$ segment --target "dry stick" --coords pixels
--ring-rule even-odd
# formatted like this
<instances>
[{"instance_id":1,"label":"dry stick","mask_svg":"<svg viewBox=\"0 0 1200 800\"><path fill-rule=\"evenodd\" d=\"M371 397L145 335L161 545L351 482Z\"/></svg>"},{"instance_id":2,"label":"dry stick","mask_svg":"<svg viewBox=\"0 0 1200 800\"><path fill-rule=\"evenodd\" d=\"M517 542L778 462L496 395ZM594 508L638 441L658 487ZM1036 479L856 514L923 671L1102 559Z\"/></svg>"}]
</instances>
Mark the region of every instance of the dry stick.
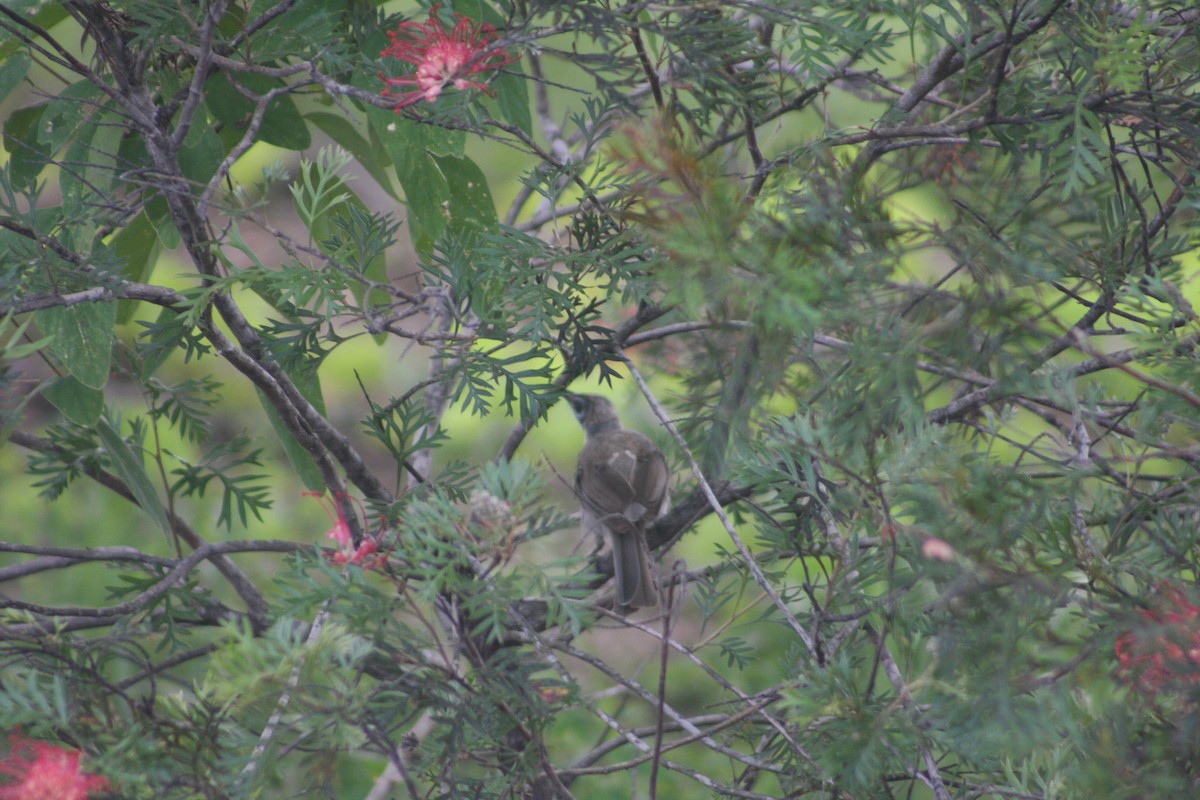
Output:
<instances>
[{"instance_id":1,"label":"dry stick","mask_svg":"<svg viewBox=\"0 0 1200 800\"><path fill-rule=\"evenodd\" d=\"M743 798L745 800L778 800L778 795L769 795L737 789L737 788L720 784L706 774L688 766L678 763L664 760L663 765L673 771L691 778L717 795L727 797Z\"/></svg>"},{"instance_id":2,"label":"dry stick","mask_svg":"<svg viewBox=\"0 0 1200 800\"><path fill-rule=\"evenodd\" d=\"M692 720L669 704L662 703L663 713L686 732L711 750L741 763L777 774L785 771L780 766L740 752L713 739L709 732L701 730ZM621 685L649 705L658 704L658 699L649 690L602 659L581 649L560 641L547 642L550 647L569 655L592 667L617 684ZM630 743L649 756L652 752L650 746L618 726L612 729L623 734ZM610 718L594 707L593 712L607 723ZM736 716L740 719L743 712L738 712Z\"/></svg>"},{"instance_id":3,"label":"dry stick","mask_svg":"<svg viewBox=\"0 0 1200 800\"><path fill-rule=\"evenodd\" d=\"M215 555L211 562L233 587L246 604L248 613L255 628L265 628L269 617L268 604L256 585L244 571L225 555ZM139 505L129 488L117 477L103 470L93 467L84 467L82 472L90 478L134 505ZM62 452L61 448L49 440L20 431L11 431L10 440L25 448L42 452ZM172 529L194 549L210 545L206 540L180 517L168 514Z\"/></svg>"},{"instance_id":4,"label":"dry stick","mask_svg":"<svg viewBox=\"0 0 1200 800\"><path fill-rule=\"evenodd\" d=\"M719 502L693 454L675 425L649 388L642 374L628 358L624 358L624 362L655 415L671 435L685 456L702 492L742 557L744 562L760 587L768 595L787 623L802 642L812 657L818 657L814 641L787 607L783 600L770 584Z\"/></svg>"},{"instance_id":5,"label":"dry stick","mask_svg":"<svg viewBox=\"0 0 1200 800\"><path fill-rule=\"evenodd\" d=\"M770 704L776 702L776 698L760 698L751 705L731 715L718 714L692 718L687 721L694 726L706 725L702 733L690 735L655 748L654 752L631 758L624 761L595 767L591 766L568 768L560 771L572 781L581 776L604 775L630 770L652 759L657 762L665 762L661 752L676 750L698 742L703 743L705 738L738 725L763 711ZM593 762L624 745L624 740L614 739L596 748L585 756ZM645 733L654 733L661 737L665 730L677 731L683 729L680 724L673 722L660 726L656 724L653 729L646 729ZM637 736L638 730L630 731ZM752 766L747 769L760 769Z\"/></svg>"},{"instance_id":6,"label":"dry stick","mask_svg":"<svg viewBox=\"0 0 1200 800\"><path fill-rule=\"evenodd\" d=\"M128 282L121 282L113 287L96 287L72 293L28 295L20 299L12 298L0 305L0 314L24 314L57 307L68 307L86 303L109 302L120 299L142 300L162 307L182 306L187 300L170 288L147 284ZM0 227L9 227L0 220Z\"/></svg>"},{"instance_id":7,"label":"dry stick","mask_svg":"<svg viewBox=\"0 0 1200 800\"><path fill-rule=\"evenodd\" d=\"M1077 328L1071 328L1070 333L1074 341L1074 346L1079 350L1091 356L1105 366L1118 370L1147 385L1175 395L1179 397L1195 408L1200 408L1200 396L1181 386L1177 386L1148 375L1126 364L1119 355L1110 356L1094 349L1087 342L1087 333Z\"/></svg>"},{"instance_id":8,"label":"dry stick","mask_svg":"<svg viewBox=\"0 0 1200 800\"><path fill-rule=\"evenodd\" d=\"M236 347L205 313L198 322L220 356L253 382L266 396L291 432L316 461L326 485L337 491L345 488L344 480L334 467L335 459L363 494L390 503L391 495L373 475L348 439L311 405L279 365L261 355L264 347L258 332L250 323L232 297L218 291L210 299L237 342ZM144 86L136 85L120 96L125 113L143 135L148 153L163 182L171 215L198 273L206 279L216 278L218 270L207 228L207 221L179 165L178 150L156 121L161 110ZM210 47L204 47L197 62L216 63ZM357 523L351 521L351 531L356 534Z\"/></svg>"},{"instance_id":9,"label":"dry stick","mask_svg":"<svg viewBox=\"0 0 1200 800\"><path fill-rule=\"evenodd\" d=\"M638 756L624 762L610 763L599 766L593 766L615 751L625 746L626 742L623 738L613 738L598 744L576 761L573 766L560 770L559 774L566 777L571 782L581 776L606 775L621 772L638 766L652 756ZM696 725L729 727L731 718L727 715L718 713L691 718L692 723ZM633 734L640 737L654 734L658 728L656 724L630 730ZM698 740L694 736L686 739L673 741L666 749L675 749ZM682 729L678 724L671 722L664 724L663 730L674 732ZM742 721L740 716L737 721Z\"/></svg>"},{"instance_id":10,"label":"dry stick","mask_svg":"<svg viewBox=\"0 0 1200 800\"><path fill-rule=\"evenodd\" d=\"M217 554L245 552L293 552L302 548L292 542L271 540L248 540L210 543L206 542L184 557L166 562L172 568L161 579L129 601L101 608L78 606L47 606L0 598L0 608L16 608L49 617L69 616L78 617L109 617L135 613L173 588L201 562L212 559ZM14 550L10 546L5 550Z\"/></svg>"},{"instance_id":11,"label":"dry stick","mask_svg":"<svg viewBox=\"0 0 1200 800\"><path fill-rule=\"evenodd\" d=\"M868 629L869 635L876 638L885 672L897 693L901 705L919 716L920 711L903 676L882 635L877 634L873 629ZM926 775L923 782L933 789L936 800L951 800L951 795L946 787L930 748L923 743L918 743L918 749L924 763ZM917 778L921 779L920 774L914 771Z\"/></svg>"},{"instance_id":12,"label":"dry stick","mask_svg":"<svg viewBox=\"0 0 1200 800\"><path fill-rule=\"evenodd\" d=\"M663 748L663 729L665 718L664 711L666 687L666 679L669 661L671 624L673 618L676 583L672 583L667 589L666 613L662 617L663 621L662 640L660 651L660 672L658 682L658 701L655 741L649 781L649 800L657 800L657 782Z\"/></svg>"},{"instance_id":13,"label":"dry stick","mask_svg":"<svg viewBox=\"0 0 1200 800\"><path fill-rule=\"evenodd\" d=\"M455 379L455 371L463 361L460 348L441 358L432 358L430 362L428 384L424 398L424 409L431 420L418 435L418 439L425 438L432 440L438 430L451 399L451 384ZM433 449L425 448L413 454L409 468L414 476L419 475L422 483L432 475L433 463ZM437 330L440 335L450 332L456 320L450 297L442 296L441 305L431 312L437 320ZM460 322L460 332L469 339L474 337L479 320L472 313L471 318Z\"/></svg>"},{"instance_id":14,"label":"dry stick","mask_svg":"<svg viewBox=\"0 0 1200 800\"><path fill-rule=\"evenodd\" d=\"M260 759L266 751L275 735L283 715L289 706L292 695L299 682L301 670L305 660L304 653L295 663L284 688L269 719L265 725L249 761L242 770L242 775L252 779ZM331 597L322 604L313 621L305 641L305 648L311 647L320 635L324 625L329 616L329 607L332 602Z\"/></svg>"},{"instance_id":15,"label":"dry stick","mask_svg":"<svg viewBox=\"0 0 1200 800\"><path fill-rule=\"evenodd\" d=\"M375 782L364 800L389 800L391 796L391 787L398 782L403 782L414 800L420 797L420 792L405 765L405 759L399 748L391 747L389 754L388 765ZM418 743L424 740L435 727L432 713L428 709L406 735Z\"/></svg>"},{"instance_id":16,"label":"dry stick","mask_svg":"<svg viewBox=\"0 0 1200 800\"><path fill-rule=\"evenodd\" d=\"M916 77L909 89L896 101L895 108L904 112L911 112L944 81L967 65L971 59L977 59L1002 47L1014 47L1047 26L1059 9L1067 4L1067 0L1055 0L1045 13L1028 21L1021 31L1011 35L1007 32L999 32L974 47L969 34L964 35L944 47ZM872 141L855 160L850 173L861 177L881 154L880 142ZM866 139L874 139L904 130L904 125L891 128L881 128L864 133ZM978 119L979 124L993 125L996 119Z\"/></svg>"},{"instance_id":17,"label":"dry stick","mask_svg":"<svg viewBox=\"0 0 1200 800\"><path fill-rule=\"evenodd\" d=\"M752 696L746 694L736 686L726 680L710 666L698 657L693 649L676 640L667 638L665 644L675 650L704 672L724 689L737 696L742 703L755 706L762 719L775 730L777 734L789 744L793 750L810 764L814 769L821 770L815 761L795 739L783 723L764 710L777 700L774 687L758 692ZM625 624L652 636L659 636L658 632L647 624L632 620L626 620Z\"/></svg>"}]
</instances>

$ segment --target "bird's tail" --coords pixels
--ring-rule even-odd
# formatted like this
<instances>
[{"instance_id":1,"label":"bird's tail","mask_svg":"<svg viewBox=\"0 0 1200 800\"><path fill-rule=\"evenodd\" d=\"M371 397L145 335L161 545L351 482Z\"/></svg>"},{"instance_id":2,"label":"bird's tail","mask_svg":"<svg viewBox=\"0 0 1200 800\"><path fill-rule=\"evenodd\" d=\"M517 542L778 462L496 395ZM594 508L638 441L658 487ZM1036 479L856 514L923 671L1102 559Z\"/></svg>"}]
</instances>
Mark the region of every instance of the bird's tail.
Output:
<instances>
[{"instance_id":1,"label":"bird's tail","mask_svg":"<svg viewBox=\"0 0 1200 800\"><path fill-rule=\"evenodd\" d=\"M612 533L613 545L613 559L616 587L616 600L619 607L639 608L657 606L659 602L656 578L651 567L649 554L642 525L637 525L628 533Z\"/></svg>"}]
</instances>

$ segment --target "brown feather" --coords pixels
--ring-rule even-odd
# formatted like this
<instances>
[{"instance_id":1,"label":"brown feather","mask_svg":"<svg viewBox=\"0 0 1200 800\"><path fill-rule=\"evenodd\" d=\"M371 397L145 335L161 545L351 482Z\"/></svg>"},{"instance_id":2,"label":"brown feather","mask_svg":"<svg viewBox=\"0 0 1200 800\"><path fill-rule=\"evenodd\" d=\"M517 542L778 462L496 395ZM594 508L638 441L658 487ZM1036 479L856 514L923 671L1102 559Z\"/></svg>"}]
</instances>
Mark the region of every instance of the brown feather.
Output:
<instances>
[{"instance_id":1,"label":"brown feather","mask_svg":"<svg viewBox=\"0 0 1200 800\"><path fill-rule=\"evenodd\" d=\"M605 398L572 395L571 404L587 434L587 441L580 455L576 472L575 489L584 511L584 528L591 530L598 525L609 531L612 544L618 606L643 607L658 605L656 582L649 564L649 553L645 541L645 528L667 509L668 501L669 470L662 452L648 437L639 432L621 428L612 405Z\"/></svg>"}]
</instances>

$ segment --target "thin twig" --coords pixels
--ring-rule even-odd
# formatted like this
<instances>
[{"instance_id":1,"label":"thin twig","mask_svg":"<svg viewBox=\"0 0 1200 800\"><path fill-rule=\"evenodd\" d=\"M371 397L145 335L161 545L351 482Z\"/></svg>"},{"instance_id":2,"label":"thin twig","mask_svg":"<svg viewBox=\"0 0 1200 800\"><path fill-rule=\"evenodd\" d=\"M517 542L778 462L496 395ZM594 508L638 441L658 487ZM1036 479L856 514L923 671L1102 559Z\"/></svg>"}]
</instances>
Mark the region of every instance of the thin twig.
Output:
<instances>
[{"instance_id":1,"label":"thin twig","mask_svg":"<svg viewBox=\"0 0 1200 800\"><path fill-rule=\"evenodd\" d=\"M813 657L817 655L815 642L787 607L786 603L767 579L720 503L703 473L695 457L672 420L653 394L641 373L631 361L626 359L625 363L636 383L657 417L674 439L687 460L694 476L710 507L719 520L742 557L744 563L762 590L768 595L787 623Z\"/></svg>"},{"instance_id":2,"label":"thin twig","mask_svg":"<svg viewBox=\"0 0 1200 800\"><path fill-rule=\"evenodd\" d=\"M324 625L329 616L329 608L333 601L331 597L323 602L314 618L305 641L303 650L293 666L291 673L271 715L263 729L248 762L242 769L242 776L252 780L257 769L259 761L268 748L278 729L281 720L289 705L293 694L298 684L305 659L306 651L311 649L320 636Z\"/></svg>"}]
</instances>

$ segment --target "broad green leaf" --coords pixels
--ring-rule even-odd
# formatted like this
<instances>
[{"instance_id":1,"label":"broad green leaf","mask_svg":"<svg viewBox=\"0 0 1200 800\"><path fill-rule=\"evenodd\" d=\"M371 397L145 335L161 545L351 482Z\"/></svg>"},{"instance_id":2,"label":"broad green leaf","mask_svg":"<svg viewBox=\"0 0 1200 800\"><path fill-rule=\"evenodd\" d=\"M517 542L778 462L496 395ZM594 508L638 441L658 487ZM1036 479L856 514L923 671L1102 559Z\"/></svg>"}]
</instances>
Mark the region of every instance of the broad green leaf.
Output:
<instances>
[{"instance_id":1,"label":"broad green leaf","mask_svg":"<svg viewBox=\"0 0 1200 800\"><path fill-rule=\"evenodd\" d=\"M450 190L445 177L430 153L437 137L444 132L430 126L421 125L382 109L368 109L368 116L380 137L400 181L409 210L409 219L414 247L420 252L427 254L432 251L433 244L445 228L444 204L450 201Z\"/></svg>"},{"instance_id":2,"label":"broad green leaf","mask_svg":"<svg viewBox=\"0 0 1200 800\"><path fill-rule=\"evenodd\" d=\"M531 136L533 125L528 92L528 85L521 63L517 61L506 66L501 74L497 75L491 83L491 88L496 92L495 103L503 119Z\"/></svg>"},{"instance_id":3,"label":"broad green leaf","mask_svg":"<svg viewBox=\"0 0 1200 800\"><path fill-rule=\"evenodd\" d=\"M297 369L288 369L287 373L306 400L322 415L326 415L327 411L323 397L323 390L320 380L320 376L316 364Z\"/></svg>"},{"instance_id":4,"label":"broad green leaf","mask_svg":"<svg viewBox=\"0 0 1200 800\"><path fill-rule=\"evenodd\" d=\"M60 179L64 213L68 218L79 221L71 230L71 238L83 248L91 241L100 221L91 211L98 204L107 203L117 172L117 155L124 130L121 118L113 112L103 111L94 114L80 129L78 137L66 145L65 162L77 166L62 171Z\"/></svg>"},{"instance_id":5,"label":"broad green leaf","mask_svg":"<svg viewBox=\"0 0 1200 800\"><path fill-rule=\"evenodd\" d=\"M162 194L157 193L150 196L145 203L144 212L155 229L161 245L167 250L172 250L180 246L180 236L172 220L168 203ZM134 135L123 137L119 151L119 162L128 169L138 168L151 169L151 161L141 137Z\"/></svg>"},{"instance_id":6,"label":"broad green leaf","mask_svg":"<svg viewBox=\"0 0 1200 800\"><path fill-rule=\"evenodd\" d=\"M261 403L274 430L289 460L304 484L310 491L324 491L325 483L313 458L288 429L276 410L261 390L256 389ZM301 394L319 414L326 415L326 409L318 371L315 365L310 368L288 369L287 373Z\"/></svg>"},{"instance_id":7,"label":"broad green leaf","mask_svg":"<svg viewBox=\"0 0 1200 800\"><path fill-rule=\"evenodd\" d=\"M134 282L146 282L152 273L160 251L160 241L156 230L144 211L114 235L109 243L111 249L124 264L122 272L127 279ZM118 303L117 323L125 323L130 321L139 301L125 300Z\"/></svg>"},{"instance_id":8,"label":"broad green leaf","mask_svg":"<svg viewBox=\"0 0 1200 800\"><path fill-rule=\"evenodd\" d=\"M92 188L107 199L106 195L114 184L119 171L117 167L117 154L126 129L120 116L110 110L97 115L96 131L91 140L91 151L83 175Z\"/></svg>"},{"instance_id":9,"label":"broad green leaf","mask_svg":"<svg viewBox=\"0 0 1200 800\"><path fill-rule=\"evenodd\" d=\"M469 234L473 239L485 231L495 228L498 222L493 198L482 170L469 157L434 157L448 184L450 195L446 217L449 225L457 235Z\"/></svg>"},{"instance_id":10,"label":"broad green leaf","mask_svg":"<svg viewBox=\"0 0 1200 800\"><path fill-rule=\"evenodd\" d=\"M162 347L153 350L150 355L143 360L140 372L141 381L147 381L170 357L175 351L168 347ZM162 325L173 318L178 316L177 312L165 307L160 309L155 325Z\"/></svg>"},{"instance_id":11,"label":"broad green leaf","mask_svg":"<svg viewBox=\"0 0 1200 800\"><path fill-rule=\"evenodd\" d=\"M321 492L325 491L325 485L316 462L306 449L299 443L283 422L276 411L261 390L256 389L263 408L289 461L300 479L308 490Z\"/></svg>"},{"instance_id":12,"label":"broad green leaf","mask_svg":"<svg viewBox=\"0 0 1200 800\"><path fill-rule=\"evenodd\" d=\"M425 151L431 155L440 156L463 156L465 152L466 134L465 130L450 130L428 125L418 125Z\"/></svg>"},{"instance_id":13,"label":"broad green leaf","mask_svg":"<svg viewBox=\"0 0 1200 800\"><path fill-rule=\"evenodd\" d=\"M34 320L28 316L17 326L13 328L13 316L0 317L0 359L9 362L27 358L48 345L51 339L43 337L32 341L27 341L26 332ZM47 380L34 387L30 387L10 398L0 415L0 445L7 443L11 432L24 422L23 411L28 402L35 397L40 396Z\"/></svg>"},{"instance_id":14,"label":"broad green leaf","mask_svg":"<svg viewBox=\"0 0 1200 800\"><path fill-rule=\"evenodd\" d=\"M184 140L179 156L180 167L185 177L199 184L206 184L213 176L224 157L224 149L219 138L201 114L193 118L191 126Z\"/></svg>"},{"instance_id":15,"label":"broad green leaf","mask_svg":"<svg viewBox=\"0 0 1200 800\"><path fill-rule=\"evenodd\" d=\"M46 104L41 104L18 109L12 112L4 123L3 134L5 150L10 154L9 163L9 171L13 185L19 190L31 187L49 159L51 154L48 146L39 141L38 130L42 118L46 110Z\"/></svg>"},{"instance_id":16,"label":"broad green leaf","mask_svg":"<svg viewBox=\"0 0 1200 800\"><path fill-rule=\"evenodd\" d=\"M27 53L20 52L5 60L0 63L0 102L7 98L26 76L31 62Z\"/></svg>"},{"instance_id":17,"label":"broad green leaf","mask_svg":"<svg viewBox=\"0 0 1200 800\"><path fill-rule=\"evenodd\" d=\"M378 148L367 141L344 116L323 112L310 112L304 116L355 158L368 174L393 198L399 200L399 196L390 177L386 171L387 164L383 160Z\"/></svg>"},{"instance_id":18,"label":"broad green leaf","mask_svg":"<svg viewBox=\"0 0 1200 800\"><path fill-rule=\"evenodd\" d=\"M29 2L16 2L16 0L4 0L4 5L13 11L26 17L41 30L47 31L68 17L66 9L59 3ZM26 47L25 43L15 37L0 37L0 61L6 61L16 53L24 51ZM35 13L31 13L39 5L43 7Z\"/></svg>"},{"instance_id":19,"label":"broad green leaf","mask_svg":"<svg viewBox=\"0 0 1200 800\"><path fill-rule=\"evenodd\" d=\"M87 80L81 80L63 90L60 95L49 102L39 128L39 141L48 146L51 153L57 153L65 144L79 139L83 126L92 123L94 115L98 113L100 104L104 96L97 87Z\"/></svg>"},{"instance_id":20,"label":"broad green leaf","mask_svg":"<svg viewBox=\"0 0 1200 800\"><path fill-rule=\"evenodd\" d=\"M23 413L26 406L31 400L42 395L42 387L46 385L47 381L42 381L38 385L21 394L16 400L6 407L0 417L0 445L7 444L13 430L27 423Z\"/></svg>"},{"instance_id":21,"label":"broad green leaf","mask_svg":"<svg viewBox=\"0 0 1200 800\"><path fill-rule=\"evenodd\" d=\"M102 417L96 425L96 431L108 454L114 470L130 491L139 505L159 526L170 540L172 536L172 530L162 500L150 479L141 457L133 451L107 418Z\"/></svg>"},{"instance_id":22,"label":"broad green leaf","mask_svg":"<svg viewBox=\"0 0 1200 800\"><path fill-rule=\"evenodd\" d=\"M37 318L44 333L53 338L49 349L81 383L95 389L103 389L109 376L117 308L113 302L96 302L49 309L39 312Z\"/></svg>"},{"instance_id":23,"label":"broad green leaf","mask_svg":"<svg viewBox=\"0 0 1200 800\"><path fill-rule=\"evenodd\" d=\"M289 150L303 150L311 145L311 138L306 124L291 96L283 95L274 98L267 106L258 133L258 140ZM256 108L256 103L242 94L223 72L216 72L205 84L206 105L214 117L239 134L244 131ZM244 74L236 78L243 89L255 95L262 96L285 85L283 81L269 77Z\"/></svg>"},{"instance_id":24,"label":"broad green leaf","mask_svg":"<svg viewBox=\"0 0 1200 800\"><path fill-rule=\"evenodd\" d=\"M103 394L101 390L86 386L71 375L67 375L57 380L45 389L43 396L70 420L80 425L90 427L96 424L103 412Z\"/></svg>"}]
</instances>

